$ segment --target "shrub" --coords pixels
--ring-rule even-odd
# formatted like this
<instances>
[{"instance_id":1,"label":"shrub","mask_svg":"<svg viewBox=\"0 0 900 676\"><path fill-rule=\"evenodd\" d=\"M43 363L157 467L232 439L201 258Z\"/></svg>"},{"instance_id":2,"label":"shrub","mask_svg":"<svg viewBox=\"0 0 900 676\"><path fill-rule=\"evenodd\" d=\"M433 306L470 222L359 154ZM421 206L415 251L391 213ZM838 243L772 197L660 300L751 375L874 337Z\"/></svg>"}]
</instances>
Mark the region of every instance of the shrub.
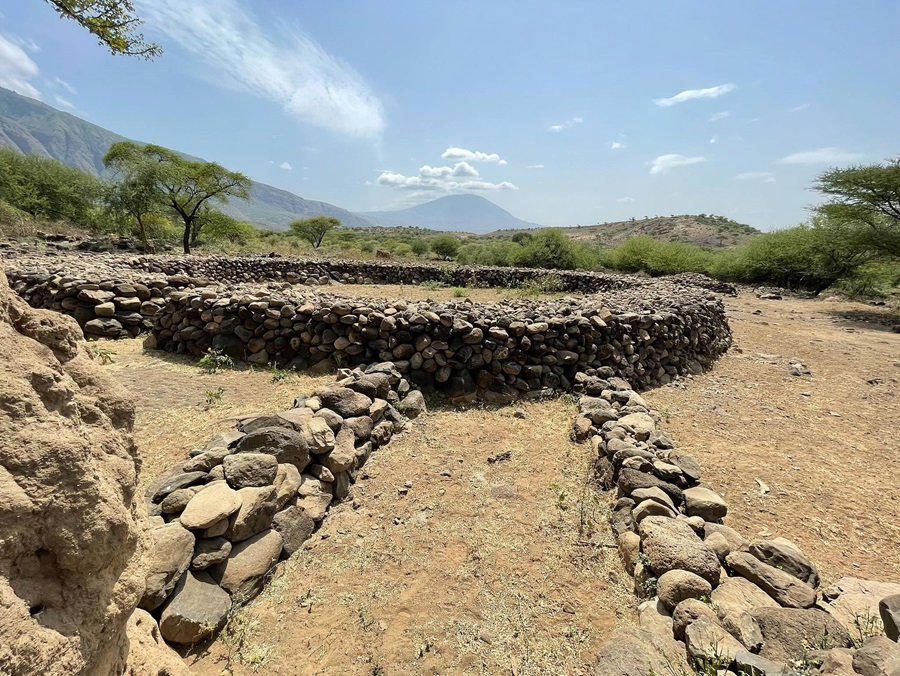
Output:
<instances>
[{"instance_id":1,"label":"shrub","mask_svg":"<svg viewBox=\"0 0 900 676\"><path fill-rule=\"evenodd\" d=\"M578 254L575 244L559 228L547 228L539 231L523 246L516 256L516 264L524 267L572 270L579 266Z\"/></svg>"},{"instance_id":2,"label":"shrub","mask_svg":"<svg viewBox=\"0 0 900 676\"><path fill-rule=\"evenodd\" d=\"M411 249L413 253L419 256L423 256L427 254L431 249L431 245L427 239L419 237L419 238L414 239L411 245Z\"/></svg>"},{"instance_id":3,"label":"shrub","mask_svg":"<svg viewBox=\"0 0 900 676\"><path fill-rule=\"evenodd\" d=\"M458 238L448 234L440 235L434 238L431 243L431 249L436 255L445 260L450 260L456 257L460 248L460 242Z\"/></svg>"}]
</instances>

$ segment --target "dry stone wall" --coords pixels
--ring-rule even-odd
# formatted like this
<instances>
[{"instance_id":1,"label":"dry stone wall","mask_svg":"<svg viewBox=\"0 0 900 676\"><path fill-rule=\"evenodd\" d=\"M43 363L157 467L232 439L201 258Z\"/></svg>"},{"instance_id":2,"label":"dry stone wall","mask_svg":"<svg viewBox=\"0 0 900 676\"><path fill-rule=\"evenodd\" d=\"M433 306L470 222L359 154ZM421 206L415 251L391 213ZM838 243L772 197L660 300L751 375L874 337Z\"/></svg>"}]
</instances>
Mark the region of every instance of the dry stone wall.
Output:
<instances>
[{"instance_id":1,"label":"dry stone wall","mask_svg":"<svg viewBox=\"0 0 900 676\"><path fill-rule=\"evenodd\" d=\"M322 521L332 503L347 498L351 486L368 457L404 428L408 418L418 416L425 408L424 399L389 362L347 372L334 386L325 388L308 397L297 397L294 408L269 415L242 419L235 429L215 435L206 445L191 452L190 457L159 477L146 491L146 504L154 522L152 560L140 605L158 619L161 636L172 644L192 645L208 639L223 627L233 604L245 602L261 589L277 562L297 552Z\"/></svg>"},{"instance_id":2,"label":"dry stone wall","mask_svg":"<svg viewBox=\"0 0 900 676\"><path fill-rule=\"evenodd\" d=\"M618 497L611 511L610 523L624 567L634 580L634 593L644 601L639 608L639 627L619 630L599 652L596 673L602 675L681 673L688 663L703 673L794 676L802 674L882 675L900 672L900 645L896 644L900 601L900 585L848 578L822 590L817 568L796 544L782 537L748 540L723 522L729 506L704 479L703 470L693 457L678 450L659 425L660 417L625 380L578 375L575 386L582 397L573 429L575 440L589 443L596 452L596 477L603 490L615 490Z\"/></svg>"}]
</instances>

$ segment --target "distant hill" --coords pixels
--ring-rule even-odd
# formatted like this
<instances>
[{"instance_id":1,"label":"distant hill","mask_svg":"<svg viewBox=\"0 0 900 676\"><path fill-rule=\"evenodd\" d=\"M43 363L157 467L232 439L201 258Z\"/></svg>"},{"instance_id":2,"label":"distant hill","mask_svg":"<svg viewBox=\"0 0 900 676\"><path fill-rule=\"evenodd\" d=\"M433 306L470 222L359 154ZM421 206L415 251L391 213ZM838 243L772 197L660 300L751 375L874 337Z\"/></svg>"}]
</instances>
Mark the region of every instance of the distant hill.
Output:
<instances>
[{"instance_id":1,"label":"distant hill","mask_svg":"<svg viewBox=\"0 0 900 676\"><path fill-rule=\"evenodd\" d=\"M102 158L113 143L129 139L70 114L0 87L0 146L55 159L74 167L99 175L104 173ZM283 230L293 220L321 215L337 217L344 225L352 227L367 227L373 225L369 221L349 211L327 203L302 198L292 193L263 183L252 182L250 200L232 200L221 206L221 210L234 217L262 227ZM183 153L179 153L190 159L200 159Z\"/></svg>"},{"instance_id":2,"label":"distant hill","mask_svg":"<svg viewBox=\"0 0 900 676\"><path fill-rule=\"evenodd\" d=\"M683 215L614 222L592 225L562 228L574 240L588 240L595 241L605 247L613 248L632 236L649 235L660 241L679 242L710 248L725 248L738 245L760 232L752 227L721 216L700 214L702 215ZM511 236L513 232L491 232L489 236Z\"/></svg>"},{"instance_id":3,"label":"distant hill","mask_svg":"<svg viewBox=\"0 0 900 676\"><path fill-rule=\"evenodd\" d=\"M524 221L517 218L492 202L478 195L464 194L446 196L412 207L395 211L362 212L359 215L379 226L402 226L426 228L436 230L477 233L486 233L493 230L508 229L541 228L542 226Z\"/></svg>"}]
</instances>

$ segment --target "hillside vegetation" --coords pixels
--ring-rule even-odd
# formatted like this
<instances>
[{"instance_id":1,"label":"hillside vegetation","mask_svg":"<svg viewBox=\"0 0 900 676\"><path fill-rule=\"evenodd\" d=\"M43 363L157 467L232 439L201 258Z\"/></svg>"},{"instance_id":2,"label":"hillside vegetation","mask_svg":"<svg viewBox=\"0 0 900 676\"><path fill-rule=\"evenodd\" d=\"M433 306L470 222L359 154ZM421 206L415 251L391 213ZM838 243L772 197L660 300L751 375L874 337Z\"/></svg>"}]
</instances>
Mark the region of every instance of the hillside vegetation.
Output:
<instances>
[{"instance_id":1,"label":"hillside vegetation","mask_svg":"<svg viewBox=\"0 0 900 676\"><path fill-rule=\"evenodd\" d=\"M564 233L573 240L597 243L608 248L619 246L631 237L646 235L663 242L676 242L708 248L725 248L742 244L751 237L761 233L757 229L722 216L702 214L698 215L676 215L665 217L657 216L647 218L563 228ZM498 237L510 237L521 230L499 230L488 235Z\"/></svg>"}]
</instances>

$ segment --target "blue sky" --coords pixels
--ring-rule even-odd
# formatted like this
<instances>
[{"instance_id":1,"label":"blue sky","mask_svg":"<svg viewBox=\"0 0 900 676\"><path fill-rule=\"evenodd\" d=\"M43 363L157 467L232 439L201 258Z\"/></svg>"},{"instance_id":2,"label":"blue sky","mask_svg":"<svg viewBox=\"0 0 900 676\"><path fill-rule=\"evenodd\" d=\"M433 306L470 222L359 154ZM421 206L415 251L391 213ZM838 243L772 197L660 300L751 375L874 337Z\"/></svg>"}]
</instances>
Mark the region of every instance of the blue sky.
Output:
<instances>
[{"instance_id":1,"label":"blue sky","mask_svg":"<svg viewBox=\"0 0 900 676\"><path fill-rule=\"evenodd\" d=\"M0 9L0 83L131 138L150 141L219 162L257 180L354 210L398 208L455 192L477 192L524 219L548 225L571 225L676 213L718 213L766 230L798 223L818 196L808 190L812 178L828 166L881 161L900 152L900 43L896 38L900 4L894 1L632 2L461 0L452 3L366 0L297 3L292 0L135 0L147 37L164 45L164 56L150 63L109 55L91 36L38 0L15 0Z\"/></svg>"}]
</instances>

